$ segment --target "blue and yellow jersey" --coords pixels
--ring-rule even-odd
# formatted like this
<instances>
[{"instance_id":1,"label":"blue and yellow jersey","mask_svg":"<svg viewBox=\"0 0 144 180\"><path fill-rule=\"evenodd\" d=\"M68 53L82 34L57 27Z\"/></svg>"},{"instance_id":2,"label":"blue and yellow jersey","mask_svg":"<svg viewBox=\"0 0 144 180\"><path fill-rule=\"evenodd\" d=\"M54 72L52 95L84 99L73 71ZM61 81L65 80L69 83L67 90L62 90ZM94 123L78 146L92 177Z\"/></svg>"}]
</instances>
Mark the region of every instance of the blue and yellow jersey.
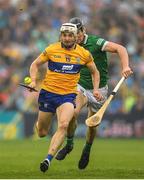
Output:
<instances>
[{"instance_id":1,"label":"blue and yellow jersey","mask_svg":"<svg viewBox=\"0 0 144 180\"><path fill-rule=\"evenodd\" d=\"M62 47L60 41L56 43L52 44L46 48L44 52L40 54L40 60L44 62L48 62L48 69L45 77L42 83L41 88L47 90L47 91L59 94L65 94L76 93L77 91L77 84L79 80L80 74L80 70L82 66L93 61L93 59L90 53L82 47L78 45L76 45L74 49L70 50L65 49Z\"/></svg>"}]
</instances>

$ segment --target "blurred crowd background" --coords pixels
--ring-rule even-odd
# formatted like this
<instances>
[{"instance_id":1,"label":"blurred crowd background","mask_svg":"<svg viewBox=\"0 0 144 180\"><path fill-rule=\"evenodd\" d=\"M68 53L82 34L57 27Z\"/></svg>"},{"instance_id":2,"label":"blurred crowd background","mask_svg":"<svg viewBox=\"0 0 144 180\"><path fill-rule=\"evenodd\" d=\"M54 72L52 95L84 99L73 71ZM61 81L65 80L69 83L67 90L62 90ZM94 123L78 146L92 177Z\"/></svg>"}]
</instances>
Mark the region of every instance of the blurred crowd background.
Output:
<instances>
[{"instance_id":1,"label":"blurred crowd background","mask_svg":"<svg viewBox=\"0 0 144 180\"><path fill-rule=\"evenodd\" d=\"M0 0L0 35L1 39L0 44L0 109L4 111L16 110L20 111L24 111L27 102L31 102L30 107L25 111L36 112L38 111L37 102L37 94L33 92L33 94L23 90L22 88L18 87L18 83L23 81L24 77L29 75L29 67L33 60L50 44L58 40L59 36L59 29L62 23L66 22L71 18L77 16L81 18L86 26L87 32L98 35L107 40L121 44L127 48L130 60L130 65L134 72L133 76L130 77L122 87L118 94L109 107L107 112L110 114L121 113L144 112L144 0L95 0L61 0L63 1L55 0ZM118 55L108 54L109 64L109 90L111 91L120 78L121 74L120 64ZM41 68L42 75L39 76L38 80L41 80L45 72L45 67Z\"/></svg>"}]
</instances>

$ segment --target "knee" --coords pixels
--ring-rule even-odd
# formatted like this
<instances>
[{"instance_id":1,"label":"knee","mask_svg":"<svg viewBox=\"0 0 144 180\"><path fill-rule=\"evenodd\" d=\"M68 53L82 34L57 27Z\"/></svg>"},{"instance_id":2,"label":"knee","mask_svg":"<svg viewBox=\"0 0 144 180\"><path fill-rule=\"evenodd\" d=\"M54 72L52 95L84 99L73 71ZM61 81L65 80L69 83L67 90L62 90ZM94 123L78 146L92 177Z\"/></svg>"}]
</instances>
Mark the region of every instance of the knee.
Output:
<instances>
[{"instance_id":1,"label":"knee","mask_svg":"<svg viewBox=\"0 0 144 180\"><path fill-rule=\"evenodd\" d=\"M67 122L63 122L59 125L58 129L59 127L60 130L67 131L67 129L69 125L69 123Z\"/></svg>"},{"instance_id":2,"label":"knee","mask_svg":"<svg viewBox=\"0 0 144 180\"><path fill-rule=\"evenodd\" d=\"M38 131L38 135L40 138L43 137L47 136L48 132L47 131L43 129L39 129Z\"/></svg>"},{"instance_id":3,"label":"knee","mask_svg":"<svg viewBox=\"0 0 144 180\"><path fill-rule=\"evenodd\" d=\"M74 114L74 116L75 120L78 116L80 112L80 110L79 109L75 109Z\"/></svg>"},{"instance_id":4,"label":"knee","mask_svg":"<svg viewBox=\"0 0 144 180\"><path fill-rule=\"evenodd\" d=\"M96 133L96 127L89 127L88 130L90 133Z\"/></svg>"},{"instance_id":5,"label":"knee","mask_svg":"<svg viewBox=\"0 0 144 180\"><path fill-rule=\"evenodd\" d=\"M45 137L48 133L45 129L41 128L38 127L38 122L35 127L36 127L36 130L39 137Z\"/></svg>"},{"instance_id":6,"label":"knee","mask_svg":"<svg viewBox=\"0 0 144 180\"><path fill-rule=\"evenodd\" d=\"M77 126L77 122L76 118L74 118L70 121L69 126L69 127L73 127L76 128Z\"/></svg>"}]
</instances>

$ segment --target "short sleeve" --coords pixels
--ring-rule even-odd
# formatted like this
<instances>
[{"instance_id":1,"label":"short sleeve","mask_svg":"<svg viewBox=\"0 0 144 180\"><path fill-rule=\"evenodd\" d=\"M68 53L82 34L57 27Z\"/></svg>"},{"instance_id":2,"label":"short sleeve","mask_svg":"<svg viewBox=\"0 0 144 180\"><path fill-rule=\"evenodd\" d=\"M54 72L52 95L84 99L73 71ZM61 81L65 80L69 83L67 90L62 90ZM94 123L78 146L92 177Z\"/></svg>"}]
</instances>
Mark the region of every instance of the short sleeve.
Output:
<instances>
[{"instance_id":1,"label":"short sleeve","mask_svg":"<svg viewBox=\"0 0 144 180\"><path fill-rule=\"evenodd\" d=\"M40 54L39 58L40 56L40 58L43 62L47 62L49 60L50 48L48 47Z\"/></svg>"},{"instance_id":2,"label":"short sleeve","mask_svg":"<svg viewBox=\"0 0 144 180\"><path fill-rule=\"evenodd\" d=\"M102 51L103 51L105 46L105 45L109 42L102 38L97 38L95 44L97 48L98 49Z\"/></svg>"}]
</instances>

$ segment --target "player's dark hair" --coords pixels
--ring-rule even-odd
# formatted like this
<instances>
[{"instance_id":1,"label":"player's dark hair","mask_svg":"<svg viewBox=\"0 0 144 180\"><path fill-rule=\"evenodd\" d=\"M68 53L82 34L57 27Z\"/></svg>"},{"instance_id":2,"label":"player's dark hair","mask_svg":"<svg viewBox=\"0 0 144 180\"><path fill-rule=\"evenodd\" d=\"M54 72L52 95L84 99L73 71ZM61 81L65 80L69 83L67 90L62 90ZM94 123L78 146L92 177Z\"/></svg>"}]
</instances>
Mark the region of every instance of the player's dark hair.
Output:
<instances>
[{"instance_id":1,"label":"player's dark hair","mask_svg":"<svg viewBox=\"0 0 144 180\"><path fill-rule=\"evenodd\" d=\"M79 30L83 31L84 30L84 26L81 19L77 17L73 17L75 18L72 18L68 21L71 23L76 24L76 25L78 29Z\"/></svg>"}]
</instances>

